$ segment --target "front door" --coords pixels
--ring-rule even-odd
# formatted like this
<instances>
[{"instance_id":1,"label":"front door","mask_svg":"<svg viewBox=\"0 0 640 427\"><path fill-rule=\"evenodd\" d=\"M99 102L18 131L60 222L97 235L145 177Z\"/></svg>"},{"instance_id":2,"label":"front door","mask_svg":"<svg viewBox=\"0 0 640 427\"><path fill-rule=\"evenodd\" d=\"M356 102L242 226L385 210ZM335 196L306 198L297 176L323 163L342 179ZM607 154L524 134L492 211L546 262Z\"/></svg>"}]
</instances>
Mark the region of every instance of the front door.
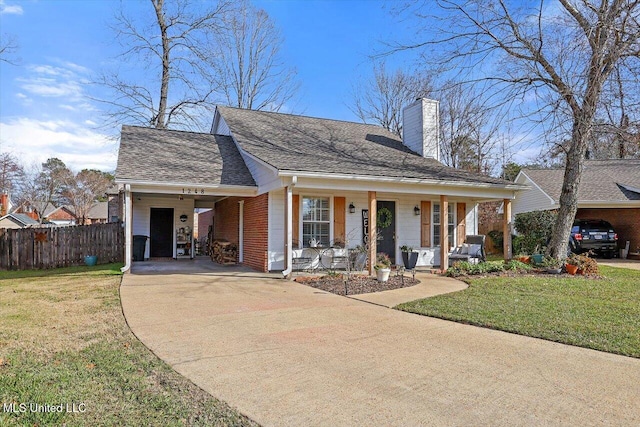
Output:
<instances>
[{"instance_id":1,"label":"front door","mask_svg":"<svg viewBox=\"0 0 640 427\"><path fill-rule=\"evenodd\" d=\"M150 257L173 257L173 237L174 215L174 208L150 208Z\"/></svg>"},{"instance_id":2,"label":"front door","mask_svg":"<svg viewBox=\"0 0 640 427\"><path fill-rule=\"evenodd\" d=\"M378 201L377 204L377 249L378 253L382 252L388 255L393 263L395 264L395 246L396 248L395 239L396 220L395 217L395 202L391 201Z\"/></svg>"}]
</instances>

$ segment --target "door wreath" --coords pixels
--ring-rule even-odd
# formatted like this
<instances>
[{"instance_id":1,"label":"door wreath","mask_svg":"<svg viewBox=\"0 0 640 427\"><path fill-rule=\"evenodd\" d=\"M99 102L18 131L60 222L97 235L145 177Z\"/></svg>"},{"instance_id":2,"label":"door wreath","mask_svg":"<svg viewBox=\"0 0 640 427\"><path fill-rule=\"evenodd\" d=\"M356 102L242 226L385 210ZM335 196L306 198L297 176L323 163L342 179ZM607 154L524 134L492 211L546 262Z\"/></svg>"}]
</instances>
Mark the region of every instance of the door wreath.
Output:
<instances>
[{"instance_id":1,"label":"door wreath","mask_svg":"<svg viewBox=\"0 0 640 427\"><path fill-rule=\"evenodd\" d=\"M390 226L392 222L392 213L388 208L384 207L380 209L379 209L377 213L377 227L378 229L382 229L386 228Z\"/></svg>"}]
</instances>

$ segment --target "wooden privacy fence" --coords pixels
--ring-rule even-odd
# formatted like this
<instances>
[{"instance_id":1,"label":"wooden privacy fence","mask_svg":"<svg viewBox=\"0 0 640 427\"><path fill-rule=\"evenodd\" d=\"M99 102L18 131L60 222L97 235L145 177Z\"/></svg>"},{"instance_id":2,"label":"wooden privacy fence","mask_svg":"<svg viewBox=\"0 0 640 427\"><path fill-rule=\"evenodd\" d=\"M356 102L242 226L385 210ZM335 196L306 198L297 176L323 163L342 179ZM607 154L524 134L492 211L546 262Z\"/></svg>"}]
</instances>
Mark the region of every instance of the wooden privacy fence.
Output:
<instances>
[{"instance_id":1,"label":"wooden privacy fence","mask_svg":"<svg viewBox=\"0 0 640 427\"><path fill-rule=\"evenodd\" d=\"M80 226L67 226L17 229L0 229L0 269L7 270L44 269L80 265L84 263L84 257L90 255L96 255L99 264L114 262L122 262L124 258L124 232L122 224L118 223L96 224Z\"/></svg>"}]
</instances>

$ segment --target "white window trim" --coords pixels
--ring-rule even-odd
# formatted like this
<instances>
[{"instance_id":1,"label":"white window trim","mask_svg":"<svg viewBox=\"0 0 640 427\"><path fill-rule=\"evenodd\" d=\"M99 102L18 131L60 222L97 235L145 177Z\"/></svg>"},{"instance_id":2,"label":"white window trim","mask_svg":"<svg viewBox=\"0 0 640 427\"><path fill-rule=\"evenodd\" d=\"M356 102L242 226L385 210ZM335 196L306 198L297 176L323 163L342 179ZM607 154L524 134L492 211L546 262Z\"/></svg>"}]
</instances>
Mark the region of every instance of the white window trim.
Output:
<instances>
[{"instance_id":1,"label":"white window trim","mask_svg":"<svg viewBox=\"0 0 640 427\"><path fill-rule=\"evenodd\" d=\"M303 202L304 198L329 198L329 241L330 243L334 241L334 195L307 193L305 194L301 193L298 194L299 198L298 209L298 228L299 234L298 249L304 249L304 240L303 225L304 221L303 214Z\"/></svg>"}]
</instances>

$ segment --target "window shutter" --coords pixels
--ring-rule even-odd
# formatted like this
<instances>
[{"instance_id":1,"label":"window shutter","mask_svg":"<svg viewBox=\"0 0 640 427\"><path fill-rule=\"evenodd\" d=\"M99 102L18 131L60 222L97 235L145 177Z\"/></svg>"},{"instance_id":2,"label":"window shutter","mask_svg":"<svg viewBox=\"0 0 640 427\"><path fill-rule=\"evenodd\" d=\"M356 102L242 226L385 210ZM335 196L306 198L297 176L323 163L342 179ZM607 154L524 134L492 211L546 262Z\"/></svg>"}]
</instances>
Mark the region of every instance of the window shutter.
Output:
<instances>
[{"instance_id":1,"label":"window shutter","mask_svg":"<svg viewBox=\"0 0 640 427\"><path fill-rule=\"evenodd\" d=\"M299 209L300 199L299 195L292 195L292 242L293 248L300 248L299 241L299 232L300 228L299 217L300 207Z\"/></svg>"},{"instance_id":2,"label":"window shutter","mask_svg":"<svg viewBox=\"0 0 640 427\"><path fill-rule=\"evenodd\" d=\"M421 201L421 247L431 247L431 201Z\"/></svg>"},{"instance_id":3,"label":"window shutter","mask_svg":"<svg viewBox=\"0 0 640 427\"><path fill-rule=\"evenodd\" d=\"M345 244L346 235L345 237L346 231L345 217L346 213L346 201L345 197L334 197L334 243L342 242L340 243Z\"/></svg>"},{"instance_id":4,"label":"window shutter","mask_svg":"<svg viewBox=\"0 0 640 427\"><path fill-rule=\"evenodd\" d=\"M458 221L456 233L457 233L456 246L460 246L464 243L466 236L466 203L457 203L457 221Z\"/></svg>"}]
</instances>

